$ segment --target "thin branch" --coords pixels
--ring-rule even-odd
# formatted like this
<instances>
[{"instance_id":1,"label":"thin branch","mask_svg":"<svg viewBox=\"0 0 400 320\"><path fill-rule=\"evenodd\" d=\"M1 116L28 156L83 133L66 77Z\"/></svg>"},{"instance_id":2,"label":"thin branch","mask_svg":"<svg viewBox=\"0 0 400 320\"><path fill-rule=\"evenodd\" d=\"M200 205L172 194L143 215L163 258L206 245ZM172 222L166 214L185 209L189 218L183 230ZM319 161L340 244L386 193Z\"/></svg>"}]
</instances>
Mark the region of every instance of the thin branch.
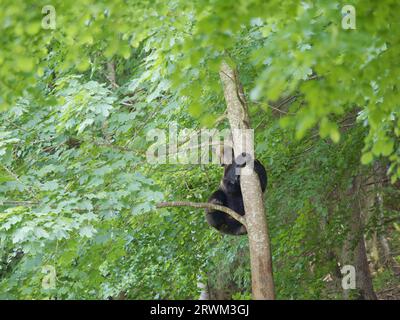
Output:
<instances>
[{"instance_id":1,"label":"thin branch","mask_svg":"<svg viewBox=\"0 0 400 320\"><path fill-rule=\"evenodd\" d=\"M226 119L227 119L227 112L225 111L224 113L217 118L214 122L214 126L215 126Z\"/></svg>"},{"instance_id":2,"label":"thin branch","mask_svg":"<svg viewBox=\"0 0 400 320\"><path fill-rule=\"evenodd\" d=\"M272 103L267 103L256 101L252 101L252 103L262 105L264 105L280 113L287 115L296 115L296 113L289 112L279 109L282 107L295 101L300 95L296 94L298 95L295 95L289 96L285 98L280 102L273 105Z\"/></svg>"},{"instance_id":3,"label":"thin branch","mask_svg":"<svg viewBox=\"0 0 400 320\"><path fill-rule=\"evenodd\" d=\"M296 115L296 113L294 113L282 110L280 108L286 105L289 105L295 101L300 95L292 95L294 96L289 96L285 98L280 102L276 104L259 102L257 101L252 101L252 103L266 106L282 114L287 115ZM254 129L257 130L264 122L267 118L268 117L263 118Z\"/></svg>"},{"instance_id":4,"label":"thin branch","mask_svg":"<svg viewBox=\"0 0 400 320\"><path fill-rule=\"evenodd\" d=\"M315 74L313 75L312 75L303 81L317 80L322 79L323 79L323 76L319 76Z\"/></svg>"},{"instance_id":5,"label":"thin branch","mask_svg":"<svg viewBox=\"0 0 400 320\"><path fill-rule=\"evenodd\" d=\"M162 202L157 204L156 206L157 208L174 207L187 206L197 208L212 209L217 210L223 212L227 214L242 224L247 228L246 220L244 216L242 216L233 210L227 207L210 203L187 202L185 202L187 201L176 201L172 202Z\"/></svg>"},{"instance_id":6,"label":"thin branch","mask_svg":"<svg viewBox=\"0 0 400 320\"><path fill-rule=\"evenodd\" d=\"M382 179L384 180L369 182L371 183L367 183L362 186L366 187L365 186L373 185L377 184L386 183L390 181L390 179ZM374 190L371 192L375 192L375 190Z\"/></svg>"}]
</instances>

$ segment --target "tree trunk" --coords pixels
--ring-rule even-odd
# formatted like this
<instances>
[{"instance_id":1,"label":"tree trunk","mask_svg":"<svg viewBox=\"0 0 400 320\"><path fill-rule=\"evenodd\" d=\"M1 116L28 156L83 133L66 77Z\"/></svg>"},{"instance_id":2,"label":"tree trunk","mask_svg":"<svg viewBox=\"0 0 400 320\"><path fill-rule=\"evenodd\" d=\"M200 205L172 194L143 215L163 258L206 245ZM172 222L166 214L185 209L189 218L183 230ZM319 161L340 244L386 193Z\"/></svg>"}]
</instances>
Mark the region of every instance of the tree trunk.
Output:
<instances>
[{"instance_id":1,"label":"tree trunk","mask_svg":"<svg viewBox=\"0 0 400 320\"><path fill-rule=\"evenodd\" d=\"M387 239L385 230L384 221L384 205L383 192L382 190L387 183L388 182L382 182L386 180L385 168L379 161L374 165L375 176L374 174L375 180L374 186L376 190L375 205L377 209L377 213L378 215L377 219L380 225L383 225L384 227L377 232L381 249L382 251L381 255L381 259L382 265L386 266L392 269L393 273L397 276L400 276L400 266L397 262L393 257L391 251L389 242Z\"/></svg>"},{"instance_id":2,"label":"tree trunk","mask_svg":"<svg viewBox=\"0 0 400 320\"><path fill-rule=\"evenodd\" d=\"M367 257L363 231L363 226L360 197L359 193L360 189L360 177L354 177L353 179L352 186L349 193L349 201L351 201L351 205L349 206L350 214L350 219L349 223L350 227L350 231L343 247L342 261L344 265L352 265L355 267L356 277L356 281L357 299L368 300L376 300L377 298L373 288L371 275ZM350 294L349 288L344 293L345 298L349 298Z\"/></svg>"},{"instance_id":3,"label":"tree trunk","mask_svg":"<svg viewBox=\"0 0 400 320\"><path fill-rule=\"evenodd\" d=\"M209 284L199 281L197 283L197 287L201 290L200 293L199 300L210 300L208 285Z\"/></svg>"},{"instance_id":4,"label":"tree trunk","mask_svg":"<svg viewBox=\"0 0 400 320\"><path fill-rule=\"evenodd\" d=\"M272 270L272 262L268 230L262 192L257 174L246 167L241 171L241 187L246 215L245 216L249 241L252 283L252 293L253 299L275 299L274 286ZM249 139L250 125L246 101L236 71L223 61L220 71L220 77L222 81L227 108L227 112L232 134L235 155L239 155L243 152L250 154L254 160L254 147L252 139ZM245 138L247 145L242 145Z\"/></svg>"}]
</instances>

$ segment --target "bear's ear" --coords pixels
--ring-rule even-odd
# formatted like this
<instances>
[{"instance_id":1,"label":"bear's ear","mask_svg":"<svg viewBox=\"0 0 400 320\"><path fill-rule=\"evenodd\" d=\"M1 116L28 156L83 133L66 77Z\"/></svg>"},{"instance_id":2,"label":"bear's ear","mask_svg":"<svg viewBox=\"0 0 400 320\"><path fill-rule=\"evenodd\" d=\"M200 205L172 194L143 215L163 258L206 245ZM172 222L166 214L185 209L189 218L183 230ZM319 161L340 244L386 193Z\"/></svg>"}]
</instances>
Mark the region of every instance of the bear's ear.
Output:
<instances>
[{"instance_id":1,"label":"bear's ear","mask_svg":"<svg viewBox=\"0 0 400 320\"><path fill-rule=\"evenodd\" d=\"M246 166L247 164L251 163L252 159L252 158L248 153L242 152L239 156L235 158L235 162L236 166L242 168Z\"/></svg>"}]
</instances>

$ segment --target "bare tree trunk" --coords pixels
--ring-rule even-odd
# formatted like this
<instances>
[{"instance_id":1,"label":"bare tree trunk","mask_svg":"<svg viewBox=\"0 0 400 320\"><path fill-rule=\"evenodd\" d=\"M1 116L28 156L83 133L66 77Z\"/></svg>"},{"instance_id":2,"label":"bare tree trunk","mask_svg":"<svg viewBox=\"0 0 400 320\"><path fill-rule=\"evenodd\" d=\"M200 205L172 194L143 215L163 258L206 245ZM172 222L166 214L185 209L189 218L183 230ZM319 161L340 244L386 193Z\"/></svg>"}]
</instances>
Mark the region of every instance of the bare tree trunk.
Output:
<instances>
[{"instance_id":1,"label":"bare tree trunk","mask_svg":"<svg viewBox=\"0 0 400 320\"><path fill-rule=\"evenodd\" d=\"M379 243L378 239L377 230L373 231L371 240L366 242L367 248L367 250L372 261L373 266L373 270L375 271L379 270L381 258L379 252Z\"/></svg>"},{"instance_id":2,"label":"bare tree trunk","mask_svg":"<svg viewBox=\"0 0 400 320\"><path fill-rule=\"evenodd\" d=\"M367 223L374 220L377 212L376 207L376 188L374 184L376 179L376 175L374 173L371 177L367 178L364 184L363 190L365 194L363 205L364 209L363 222ZM374 230L370 230L371 234L371 239L365 241L366 249L369 257L371 261L371 266L374 271L379 270L380 266L380 257L378 236L378 232L375 226Z\"/></svg>"},{"instance_id":3,"label":"bare tree trunk","mask_svg":"<svg viewBox=\"0 0 400 320\"><path fill-rule=\"evenodd\" d=\"M253 299L275 299L274 284L272 270L272 262L268 230L262 192L257 174L252 170L248 170L246 173L241 175L241 187L246 215L245 215L249 240L252 282L252 291ZM246 101L236 71L223 61L220 71L220 76L223 86L225 99L227 104L227 112L232 132L234 151L235 155L240 155L243 151L249 154L254 158L254 148L253 141L246 139L247 146L243 149L243 130L249 129L250 125Z\"/></svg>"},{"instance_id":4,"label":"bare tree trunk","mask_svg":"<svg viewBox=\"0 0 400 320\"><path fill-rule=\"evenodd\" d=\"M363 235L361 237L357 245L355 253L356 255L356 280L358 284L357 286L359 290L360 294L360 298L364 300L376 300L377 298L373 288L372 279L367 258L365 243Z\"/></svg>"},{"instance_id":5,"label":"bare tree trunk","mask_svg":"<svg viewBox=\"0 0 400 320\"><path fill-rule=\"evenodd\" d=\"M118 88L118 85L116 79L115 63L113 61L109 61L108 63L107 61L107 74L106 76L107 78L110 82L113 88Z\"/></svg>"},{"instance_id":6,"label":"bare tree trunk","mask_svg":"<svg viewBox=\"0 0 400 320\"><path fill-rule=\"evenodd\" d=\"M349 223L350 227L350 231L343 247L343 252L342 256L343 264L349 264L355 266L356 276L356 288L358 296L357 299L370 300L376 300L377 298L373 288L371 275L368 262L363 231L363 226L361 205L359 192L360 188L360 177L353 177L352 187L349 193L349 199L352 204L348 207L351 211L350 219ZM349 290L345 290L344 293L345 298L349 298Z\"/></svg>"},{"instance_id":7,"label":"bare tree trunk","mask_svg":"<svg viewBox=\"0 0 400 320\"><path fill-rule=\"evenodd\" d=\"M383 254L382 253L383 259L383 264L391 268L394 274L399 277L400 275L400 266L394 258L393 258L389 243L389 242L385 236L386 235L381 234L379 238L380 243L382 248Z\"/></svg>"},{"instance_id":8,"label":"bare tree trunk","mask_svg":"<svg viewBox=\"0 0 400 320\"><path fill-rule=\"evenodd\" d=\"M201 291L200 293L199 300L210 300L208 284L201 281L198 281L197 286Z\"/></svg>"},{"instance_id":9,"label":"bare tree trunk","mask_svg":"<svg viewBox=\"0 0 400 320\"><path fill-rule=\"evenodd\" d=\"M376 191L375 204L377 208L378 220L380 225L384 225L384 202L382 189L387 182L382 182L385 181L386 175L384 166L377 161L374 167L375 171L375 184L374 184ZM384 229L377 232L381 249L381 261L383 265L388 267L392 270L395 275L400 276L400 266L397 262L393 257L391 251L389 242L386 237L386 233Z\"/></svg>"}]
</instances>

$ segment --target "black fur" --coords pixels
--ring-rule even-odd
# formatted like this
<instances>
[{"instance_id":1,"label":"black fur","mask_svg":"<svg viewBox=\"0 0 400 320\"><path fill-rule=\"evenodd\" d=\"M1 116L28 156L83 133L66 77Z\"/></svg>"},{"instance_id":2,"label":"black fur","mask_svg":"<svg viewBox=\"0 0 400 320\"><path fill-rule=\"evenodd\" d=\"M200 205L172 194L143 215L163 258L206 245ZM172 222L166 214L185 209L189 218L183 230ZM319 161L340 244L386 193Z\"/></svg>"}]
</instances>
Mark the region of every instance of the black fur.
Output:
<instances>
[{"instance_id":1,"label":"black fur","mask_svg":"<svg viewBox=\"0 0 400 320\"><path fill-rule=\"evenodd\" d=\"M224 175L219 189L212 194L208 201L210 203L226 206L243 216L245 214L242 194L240 184L240 168L246 165L242 157L241 159L237 158L233 163L225 166ZM209 225L223 233L231 235L242 235L247 233L246 229L242 224L225 213L217 210L206 209L206 219ZM258 160L254 160L254 170L259 176L262 192L265 191L267 183L267 175L264 167Z\"/></svg>"}]
</instances>

